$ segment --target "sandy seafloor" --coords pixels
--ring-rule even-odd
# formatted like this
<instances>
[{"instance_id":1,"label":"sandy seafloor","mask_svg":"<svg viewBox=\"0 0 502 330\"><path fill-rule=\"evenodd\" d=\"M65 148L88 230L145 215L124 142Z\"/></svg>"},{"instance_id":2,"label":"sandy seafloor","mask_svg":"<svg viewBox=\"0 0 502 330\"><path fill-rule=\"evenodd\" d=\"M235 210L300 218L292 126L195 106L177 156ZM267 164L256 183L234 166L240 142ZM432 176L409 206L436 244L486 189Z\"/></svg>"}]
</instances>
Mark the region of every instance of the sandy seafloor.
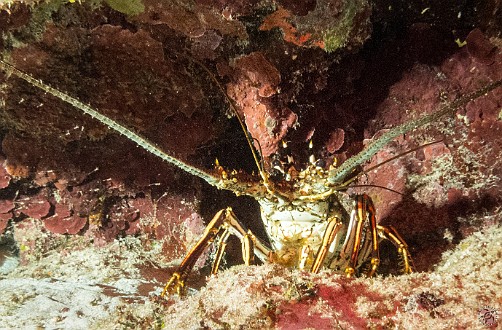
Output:
<instances>
[{"instance_id":1,"label":"sandy seafloor","mask_svg":"<svg viewBox=\"0 0 502 330\"><path fill-rule=\"evenodd\" d=\"M487 307L497 312L501 311L502 227L491 227L471 235L446 254L433 272L392 277L362 278L350 280L326 271L316 275L293 271L274 265L232 267L211 278L200 291L191 290L187 298L172 297L165 301L157 298L163 284L149 275L144 269L155 262L155 247L147 252L141 248L140 239L130 237L103 247L85 246L82 238L74 237L58 242L55 248L36 260L26 261L24 265L18 265L15 256L3 261L1 281L0 279L0 329L125 329L129 328L200 329L256 329L265 328L288 329L356 329L360 328L431 329L473 329L500 328L498 322L488 328L480 319L480 309Z\"/></svg>"}]
</instances>

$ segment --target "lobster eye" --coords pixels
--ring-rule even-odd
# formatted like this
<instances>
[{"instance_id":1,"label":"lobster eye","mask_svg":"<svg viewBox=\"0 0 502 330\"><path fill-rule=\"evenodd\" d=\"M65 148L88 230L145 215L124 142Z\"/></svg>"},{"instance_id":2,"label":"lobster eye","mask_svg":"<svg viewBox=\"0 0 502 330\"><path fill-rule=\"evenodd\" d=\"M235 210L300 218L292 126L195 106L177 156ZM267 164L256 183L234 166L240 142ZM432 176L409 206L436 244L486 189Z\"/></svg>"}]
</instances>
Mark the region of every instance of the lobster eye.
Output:
<instances>
[{"instance_id":1,"label":"lobster eye","mask_svg":"<svg viewBox=\"0 0 502 330\"><path fill-rule=\"evenodd\" d=\"M277 170L281 172L282 173L284 173L284 167L281 161L277 159L273 159L275 160L272 160L271 165L272 168Z\"/></svg>"},{"instance_id":2,"label":"lobster eye","mask_svg":"<svg viewBox=\"0 0 502 330\"><path fill-rule=\"evenodd\" d=\"M316 167L325 168L326 165L326 161L322 159L317 159L315 163L315 165Z\"/></svg>"}]
</instances>

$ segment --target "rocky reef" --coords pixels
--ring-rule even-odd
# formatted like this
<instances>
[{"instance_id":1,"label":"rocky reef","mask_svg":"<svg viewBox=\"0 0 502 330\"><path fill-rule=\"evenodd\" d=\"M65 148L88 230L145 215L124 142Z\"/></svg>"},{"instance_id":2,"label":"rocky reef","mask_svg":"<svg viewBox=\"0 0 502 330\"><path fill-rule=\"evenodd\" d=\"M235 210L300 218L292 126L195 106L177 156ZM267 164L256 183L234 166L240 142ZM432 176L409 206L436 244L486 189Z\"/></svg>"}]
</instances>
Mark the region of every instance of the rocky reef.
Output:
<instances>
[{"instance_id":1,"label":"rocky reef","mask_svg":"<svg viewBox=\"0 0 502 330\"><path fill-rule=\"evenodd\" d=\"M212 188L199 179L169 165L65 103L12 76L0 72L0 233L0 262L6 274L0 284L8 293L15 278L25 280L24 289L42 279L49 290L38 297L50 296L50 284L71 283L78 289L78 280L65 277L85 253L95 256L97 265L121 267L121 250L126 249L129 270L86 279L85 285L104 301L115 304L102 319L89 319L76 327L99 327L105 318L130 327L201 328L369 328L411 327L425 323L435 327L482 328L476 308L487 306L500 310L500 296L493 287L501 278L493 272L500 256L500 227L502 200L502 92L500 88L458 109L455 114L397 138L362 167L363 171L409 150L418 149L363 175L349 194L366 192L374 199L379 223L395 226L410 247L418 273L409 276L348 280L327 271L315 276L270 265L232 268L211 279L203 289L184 300L158 301L154 296L217 210L231 205L244 223L265 239L255 201ZM305 167L312 153L322 166L341 164L388 129L418 117L502 77L502 12L497 1L448 2L426 6L420 1L407 2L310 0L306 1L169 1L153 0L25 1L9 0L0 5L1 57L30 75L78 99L148 139L165 152L208 172L214 171L216 157L226 170L256 171L256 166L229 99L243 120L268 170L281 155L284 140L297 168ZM8 308L13 314L0 313L0 325L36 295L24 296ZM135 280L137 292L126 294L114 284L117 278ZM70 317L59 321L38 319L36 324L71 326ZM239 259L238 244L227 253L229 266ZM194 275L195 288L205 284L203 259L200 276ZM383 255L382 269L391 268L395 255ZM232 311L238 298L243 309ZM428 142L438 142L422 148L416 148ZM139 303L146 307L133 311Z\"/></svg>"}]
</instances>

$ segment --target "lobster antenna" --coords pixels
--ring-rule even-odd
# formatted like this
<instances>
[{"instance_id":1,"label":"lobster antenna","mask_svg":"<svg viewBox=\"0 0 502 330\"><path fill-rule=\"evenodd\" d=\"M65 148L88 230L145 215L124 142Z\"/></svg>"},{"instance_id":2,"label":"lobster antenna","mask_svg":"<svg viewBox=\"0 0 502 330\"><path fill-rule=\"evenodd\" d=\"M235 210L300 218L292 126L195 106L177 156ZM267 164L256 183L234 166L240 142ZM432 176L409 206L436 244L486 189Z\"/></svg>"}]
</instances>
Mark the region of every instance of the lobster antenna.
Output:
<instances>
[{"instance_id":1,"label":"lobster antenna","mask_svg":"<svg viewBox=\"0 0 502 330\"><path fill-rule=\"evenodd\" d=\"M344 177L348 175L357 167L377 153L381 148L398 136L406 133L426 124L434 121L447 114L452 113L461 106L465 105L471 101L493 90L502 85L502 80L498 80L476 91L458 98L452 102L444 106L437 111L427 115L422 116L416 119L400 125L384 133L381 137L367 145L365 149L364 149L356 155L345 161L341 166L329 171L329 175L327 179L327 184L335 185L342 181Z\"/></svg>"},{"instance_id":2,"label":"lobster antenna","mask_svg":"<svg viewBox=\"0 0 502 330\"><path fill-rule=\"evenodd\" d=\"M88 105L76 99L65 93L60 91L25 73L8 63L0 59L0 68L9 76L13 74L18 77L37 87L59 99L77 108L86 114L105 125L109 128L123 135L127 138L132 141L140 147L167 162L180 168L185 171L202 179L213 186L220 187L221 183L219 179L203 171L169 155L147 140L114 120L100 113L92 108Z\"/></svg>"}]
</instances>

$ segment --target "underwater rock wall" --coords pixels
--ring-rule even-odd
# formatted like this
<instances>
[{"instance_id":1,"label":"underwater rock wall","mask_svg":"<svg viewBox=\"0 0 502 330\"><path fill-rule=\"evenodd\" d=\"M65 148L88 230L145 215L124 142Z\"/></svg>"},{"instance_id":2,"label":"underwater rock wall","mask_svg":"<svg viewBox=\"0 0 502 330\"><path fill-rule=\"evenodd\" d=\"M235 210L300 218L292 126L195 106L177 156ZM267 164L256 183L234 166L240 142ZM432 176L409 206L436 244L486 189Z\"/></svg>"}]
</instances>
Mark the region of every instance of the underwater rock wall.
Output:
<instances>
[{"instance_id":1,"label":"underwater rock wall","mask_svg":"<svg viewBox=\"0 0 502 330\"><path fill-rule=\"evenodd\" d=\"M59 1L7 1L0 6L1 57L29 74L73 96L152 141L165 152L212 173L216 157L224 168L252 172L257 170L243 134L224 94L232 101L262 154L265 168L271 168L285 141L297 167L305 166L311 153L326 166L342 163L388 129L437 108L502 76L501 11L496 0L463 4L448 2L424 7L421 1L401 3L381 1L211 1L169 2L157 0L68 2ZM62 240L79 240L78 249L89 246L106 247L120 239L137 236L146 251L160 251L155 262L161 268L183 257L216 211L231 204L245 223L256 231L261 229L255 203L209 187L200 180L170 166L66 104L3 72L0 76L0 140L0 230L14 237L24 266L59 248ZM350 193L368 192L374 200L379 223L395 226L409 245L418 271L433 271L443 255L480 230L487 233L500 224L502 151L501 126L502 90L497 90L457 110L456 115L395 139L372 159L363 169L430 141L439 142L386 164L362 177ZM309 314L309 301L293 307L294 312L271 317L268 326L286 327L298 313ZM352 320L343 320L344 327L367 325L372 316L360 314ZM386 306L380 316L391 311L388 295L377 299ZM320 319L306 326L320 327L334 324ZM346 296L358 302L357 292L350 291ZM390 286L401 288L407 277ZM329 305L338 313L343 308L335 303ZM281 269L285 282L294 281ZM444 289L451 284L445 274ZM229 255L239 259L238 252Z\"/></svg>"}]
</instances>

